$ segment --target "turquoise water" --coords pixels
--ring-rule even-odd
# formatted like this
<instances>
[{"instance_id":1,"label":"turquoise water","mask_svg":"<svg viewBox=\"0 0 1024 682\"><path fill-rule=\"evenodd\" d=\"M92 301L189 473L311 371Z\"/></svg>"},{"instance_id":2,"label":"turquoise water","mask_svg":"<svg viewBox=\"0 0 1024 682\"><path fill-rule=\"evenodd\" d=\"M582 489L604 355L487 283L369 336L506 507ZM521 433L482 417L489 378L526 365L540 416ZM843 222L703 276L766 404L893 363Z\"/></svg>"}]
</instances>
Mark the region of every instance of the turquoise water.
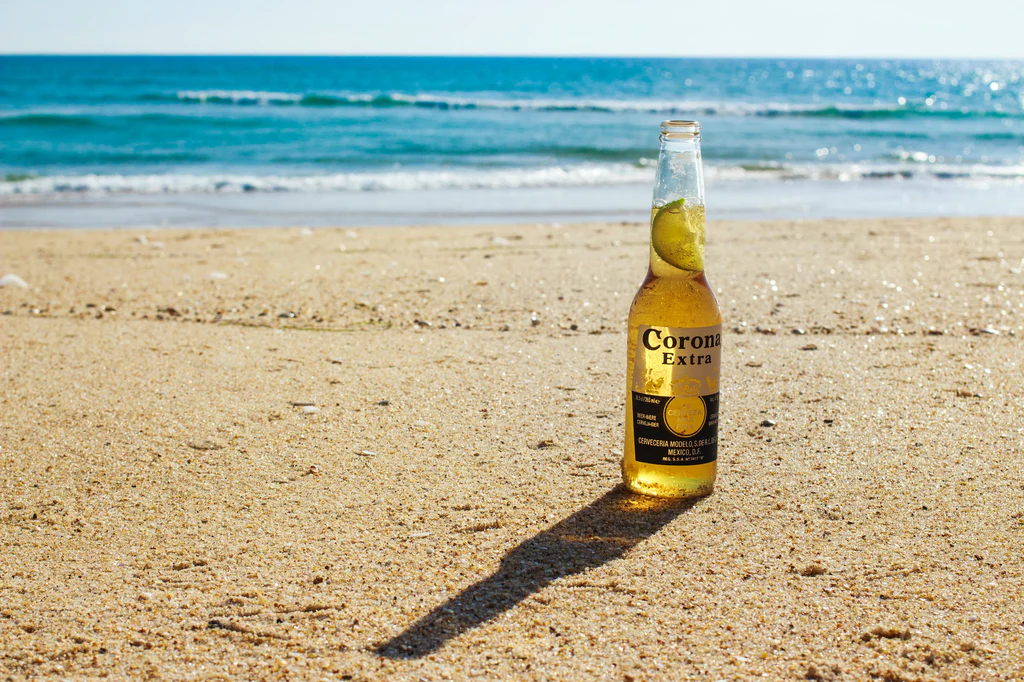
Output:
<instances>
[{"instance_id":1,"label":"turquoise water","mask_svg":"<svg viewBox=\"0 0 1024 682\"><path fill-rule=\"evenodd\" d=\"M701 120L708 185L738 181L767 187L799 179L883 183L911 180L1024 183L1024 62L729 59L371 58L242 57L0 57L0 197L219 194L279 192L351 195L357 193L643 186L652 180L659 122L670 117Z\"/></svg>"}]
</instances>

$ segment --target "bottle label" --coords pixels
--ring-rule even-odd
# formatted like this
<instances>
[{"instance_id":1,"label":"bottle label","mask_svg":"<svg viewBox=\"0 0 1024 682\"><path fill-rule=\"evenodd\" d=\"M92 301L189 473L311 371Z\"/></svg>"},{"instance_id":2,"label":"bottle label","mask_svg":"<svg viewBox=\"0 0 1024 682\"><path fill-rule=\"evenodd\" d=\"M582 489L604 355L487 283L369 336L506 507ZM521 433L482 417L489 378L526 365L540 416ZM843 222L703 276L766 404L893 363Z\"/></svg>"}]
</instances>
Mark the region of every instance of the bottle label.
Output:
<instances>
[{"instance_id":1,"label":"bottle label","mask_svg":"<svg viewBox=\"0 0 1024 682\"><path fill-rule=\"evenodd\" d=\"M635 459L639 462L661 465L694 465L707 463L717 460L721 325L698 328L680 328L641 325L638 331L632 381L632 409Z\"/></svg>"}]
</instances>

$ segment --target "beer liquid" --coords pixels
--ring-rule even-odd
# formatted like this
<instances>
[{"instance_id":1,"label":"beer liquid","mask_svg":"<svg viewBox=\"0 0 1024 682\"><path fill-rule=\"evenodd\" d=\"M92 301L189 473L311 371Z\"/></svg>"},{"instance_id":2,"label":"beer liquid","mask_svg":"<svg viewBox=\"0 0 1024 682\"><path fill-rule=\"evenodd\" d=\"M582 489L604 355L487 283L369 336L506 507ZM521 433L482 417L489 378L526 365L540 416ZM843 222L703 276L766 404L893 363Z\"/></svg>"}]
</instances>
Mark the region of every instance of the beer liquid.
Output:
<instances>
[{"instance_id":1,"label":"beer liquid","mask_svg":"<svg viewBox=\"0 0 1024 682\"><path fill-rule=\"evenodd\" d=\"M717 469L718 393L722 317L718 303L704 272L705 219L698 136L696 157L697 189L689 199L679 197L669 201L656 197L652 217L652 234L649 271L632 303L628 318L626 419L622 468L625 485L633 491L658 497L697 497L712 493Z\"/></svg>"}]
</instances>

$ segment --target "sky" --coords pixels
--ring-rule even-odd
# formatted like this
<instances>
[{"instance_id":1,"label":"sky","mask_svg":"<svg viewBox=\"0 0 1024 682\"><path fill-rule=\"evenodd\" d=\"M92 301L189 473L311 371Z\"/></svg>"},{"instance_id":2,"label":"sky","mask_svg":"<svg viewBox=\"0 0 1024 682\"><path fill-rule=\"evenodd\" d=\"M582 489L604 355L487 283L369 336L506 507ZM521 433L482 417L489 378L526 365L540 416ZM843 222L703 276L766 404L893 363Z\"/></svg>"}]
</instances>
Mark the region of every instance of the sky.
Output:
<instances>
[{"instance_id":1,"label":"sky","mask_svg":"<svg viewBox=\"0 0 1024 682\"><path fill-rule=\"evenodd\" d=\"M1024 23L1024 0L778 0L712 0L703 4L681 0L331 0L141 0L0 0L0 54L161 54L484 55L892 57L1024 59L1020 28Z\"/></svg>"}]
</instances>

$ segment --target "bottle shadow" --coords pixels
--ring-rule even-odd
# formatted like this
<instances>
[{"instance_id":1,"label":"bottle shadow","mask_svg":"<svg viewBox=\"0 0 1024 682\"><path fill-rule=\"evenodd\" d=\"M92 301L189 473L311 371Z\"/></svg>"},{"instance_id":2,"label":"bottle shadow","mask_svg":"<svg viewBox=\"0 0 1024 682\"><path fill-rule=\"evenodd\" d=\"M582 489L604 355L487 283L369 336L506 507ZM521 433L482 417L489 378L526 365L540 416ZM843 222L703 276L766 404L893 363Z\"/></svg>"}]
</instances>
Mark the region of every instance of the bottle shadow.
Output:
<instances>
[{"instance_id":1,"label":"bottle shadow","mask_svg":"<svg viewBox=\"0 0 1024 682\"><path fill-rule=\"evenodd\" d=\"M494 574L471 586L422 617L399 634L373 648L376 653L394 659L419 658L435 651L451 640L512 608L553 581L597 567L620 557L694 505L696 500L677 500L639 496L620 485L577 512L525 541L507 553Z\"/></svg>"}]
</instances>

